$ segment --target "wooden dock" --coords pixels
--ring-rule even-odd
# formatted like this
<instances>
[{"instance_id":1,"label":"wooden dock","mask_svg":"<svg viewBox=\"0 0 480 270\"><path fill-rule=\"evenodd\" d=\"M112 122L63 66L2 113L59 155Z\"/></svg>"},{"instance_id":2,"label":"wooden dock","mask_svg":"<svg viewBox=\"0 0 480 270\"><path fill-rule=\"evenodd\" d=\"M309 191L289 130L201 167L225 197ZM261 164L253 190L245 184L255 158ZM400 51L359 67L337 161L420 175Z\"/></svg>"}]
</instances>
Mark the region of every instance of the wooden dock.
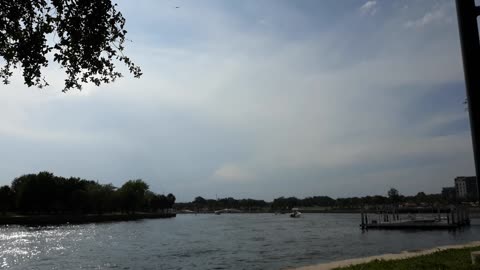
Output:
<instances>
[{"instance_id":1,"label":"wooden dock","mask_svg":"<svg viewBox=\"0 0 480 270\"><path fill-rule=\"evenodd\" d=\"M391 207L379 209L375 209L375 211L370 211L364 210L361 214L361 222L360 226L362 230L375 229L421 229L430 230L443 229L452 230L470 225L470 221L468 208L463 206L454 206L456 207L443 208L439 208L429 214L400 214L401 211L395 208Z\"/></svg>"}]
</instances>

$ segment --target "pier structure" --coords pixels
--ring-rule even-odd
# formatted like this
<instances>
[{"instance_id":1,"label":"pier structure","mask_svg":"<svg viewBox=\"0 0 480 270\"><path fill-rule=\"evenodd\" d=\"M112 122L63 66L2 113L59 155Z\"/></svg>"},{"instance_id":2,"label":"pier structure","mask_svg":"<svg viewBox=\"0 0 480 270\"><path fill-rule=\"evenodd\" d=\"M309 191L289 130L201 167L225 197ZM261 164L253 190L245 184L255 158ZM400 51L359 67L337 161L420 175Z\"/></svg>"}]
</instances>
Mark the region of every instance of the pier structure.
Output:
<instances>
[{"instance_id":1,"label":"pier structure","mask_svg":"<svg viewBox=\"0 0 480 270\"><path fill-rule=\"evenodd\" d=\"M455 229L470 225L470 217L468 207L460 205L452 206L440 208L400 208L391 206L372 209L363 209L361 213L361 222L360 226L362 230L375 229L427 229L431 230L436 229Z\"/></svg>"}]
</instances>

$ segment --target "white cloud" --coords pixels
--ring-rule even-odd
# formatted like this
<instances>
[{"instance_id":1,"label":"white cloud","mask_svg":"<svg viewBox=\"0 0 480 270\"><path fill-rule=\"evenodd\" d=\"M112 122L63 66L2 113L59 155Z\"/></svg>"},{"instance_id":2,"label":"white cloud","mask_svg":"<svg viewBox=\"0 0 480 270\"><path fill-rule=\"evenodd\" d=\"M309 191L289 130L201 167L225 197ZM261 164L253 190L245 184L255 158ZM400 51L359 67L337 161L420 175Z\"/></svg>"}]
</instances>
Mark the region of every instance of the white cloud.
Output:
<instances>
[{"instance_id":1,"label":"white cloud","mask_svg":"<svg viewBox=\"0 0 480 270\"><path fill-rule=\"evenodd\" d=\"M444 7L445 6L436 6L438 7L434 7L434 9L427 12L421 17L415 20L409 20L403 25L407 28L421 28L431 24L443 22L446 23L452 22L452 18L448 15Z\"/></svg>"},{"instance_id":2,"label":"white cloud","mask_svg":"<svg viewBox=\"0 0 480 270\"><path fill-rule=\"evenodd\" d=\"M368 15L372 16L376 14L378 10L378 8L377 1L371 0L369 1L368 1L360 7L360 12L364 15Z\"/></svg>"},{"instance_id":3,"label":"white cloud","mask_svg":"<svg viewBox=\"0 0 480 270\"><path fill-rule=\"evenodd\" d=\"M245 168L243 168L239 167L239 165L232 163L223 164L220 168L216 169L212 176L214 181L229 183L235 182L236 183L250 182L254 180L254 176Z\"/></svg>"}]
</instances>

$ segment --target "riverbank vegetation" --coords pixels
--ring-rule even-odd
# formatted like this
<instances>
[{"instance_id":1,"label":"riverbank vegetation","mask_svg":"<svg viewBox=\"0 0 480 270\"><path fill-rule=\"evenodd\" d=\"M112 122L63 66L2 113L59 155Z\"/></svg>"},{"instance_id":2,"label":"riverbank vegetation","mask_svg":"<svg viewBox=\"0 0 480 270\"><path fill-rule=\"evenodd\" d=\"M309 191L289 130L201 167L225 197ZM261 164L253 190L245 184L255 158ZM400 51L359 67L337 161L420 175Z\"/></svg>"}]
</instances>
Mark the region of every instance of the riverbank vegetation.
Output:
<instances>
[{"instance_id":1,"label":"riverbank vegetation","mask_svg":"<svg viewBox=\"0 0 480 270\"><path fill-rule=\"evenodd\" d=\"M381 270L385 269L396 270L409 270L413 269L434 270L440 269L445 270L467 270L480 269L480 265L472 265L470 254L473 251L479 251L480 247L475 247L473 248L451 249L440 251L430 254L406 259L394 260L377 260L367 263L344 267L336 268L336 270Z\"/></svg>"},{"instance_id":2,"label":"riverbank vegetation","mask_svg":"<svg viewBox=\"0 0 480 270\"><path fill-rule=\"evenodd\" d=\"M74 177L67 178L56 176L49 172L39 172L41 173L23 175L13 180L11 186L0 186L0 215L12 214L33 215L99 214L110 213L123 213L132 214L138 212L154 212L165 211L172 208L175 202L175 198L173 194L164 195L155 193L149 190L149 185L140 179L126 181L119 189L111 184L101 184L96 181L82 179Z\"/></svg>"}]
</instances>

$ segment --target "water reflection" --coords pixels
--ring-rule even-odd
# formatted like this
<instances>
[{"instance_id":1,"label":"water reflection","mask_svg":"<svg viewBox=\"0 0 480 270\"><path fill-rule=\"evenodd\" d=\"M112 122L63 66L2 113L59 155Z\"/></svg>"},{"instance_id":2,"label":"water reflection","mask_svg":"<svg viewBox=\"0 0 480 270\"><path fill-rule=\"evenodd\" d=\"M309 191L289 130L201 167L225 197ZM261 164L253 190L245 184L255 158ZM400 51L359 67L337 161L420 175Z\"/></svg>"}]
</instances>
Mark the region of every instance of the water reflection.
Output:
<instances>
[{"instance_id":1,"label":"water reflection","mask_svg":"<svg viewBox=\"0 0 480 270\"><path fill-rule=\"evenodd\" d=\"M151 220L102 224L75 225L27 228L18 226L0 227L0 264L2 268L23 269L111 268L150 269L211 269L216 268L239 269L274 269L305 265L321 262L406 250L411 250L455 243L467 242L480 239L480 226L473 226L462 231L451 232L445 231L361 231L358 226L359 219L358 215L342 214L306 214L303 218L297 219L267 214L239 214L235 215L181 215L174 219L166 220Z\"/></svg>"}]
</instances>

